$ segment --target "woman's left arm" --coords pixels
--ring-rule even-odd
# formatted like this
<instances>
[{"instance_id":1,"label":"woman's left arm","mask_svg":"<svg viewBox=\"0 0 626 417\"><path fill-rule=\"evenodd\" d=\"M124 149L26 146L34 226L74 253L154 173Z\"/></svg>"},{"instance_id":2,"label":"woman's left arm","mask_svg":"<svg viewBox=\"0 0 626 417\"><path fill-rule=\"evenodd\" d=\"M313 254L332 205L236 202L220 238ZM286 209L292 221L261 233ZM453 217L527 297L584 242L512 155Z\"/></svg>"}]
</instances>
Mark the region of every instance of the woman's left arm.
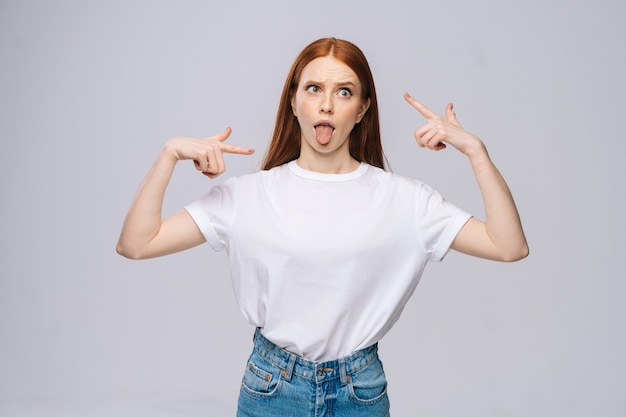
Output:
<instances>
[{"instance_id":1,"label":"woman's left arm","mask_svg":"<svg viewBox=\"0 0 626 417\"><path fill-rule=\"evenodd\" d=\"M484 144L478 137L464 130L457 120L451 104L447 105L445 118L438 115L413 98L409 94L405 94L405 100L425 117L428 122L414 133L419 146L439 151L446 148L447 143L468 157L481 192L485 209L486 218L485 222L472 217L462 228L451 245L452 249L470 255L488 259L510 262L525 258L529 251L517 209L511 193L505 181L491 160Z\"/></svg>"}]
</instances>

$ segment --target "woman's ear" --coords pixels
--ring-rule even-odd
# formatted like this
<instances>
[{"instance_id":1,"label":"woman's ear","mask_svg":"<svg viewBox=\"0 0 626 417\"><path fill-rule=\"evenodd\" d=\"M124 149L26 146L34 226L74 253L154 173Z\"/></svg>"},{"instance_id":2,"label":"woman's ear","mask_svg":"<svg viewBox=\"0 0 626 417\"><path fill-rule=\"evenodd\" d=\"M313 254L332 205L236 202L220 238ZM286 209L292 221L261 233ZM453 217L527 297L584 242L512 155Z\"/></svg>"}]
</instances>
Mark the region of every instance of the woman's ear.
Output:
<instances>
[{"instance_id":1,"label":"woman's ear","mask_svg":"<svg viewBox=\"0 0 626 417\"><path fill-rule=\"evenodd\" d=\"M360 123L360 122L366 113L370 106L370 99L368 99L362 103L361 108L358 114L357 115L357 119L356 123Z\"/></svg>"},{"instance_id":2,"label":"woman's ear","mask_svg":"<svg viewBox=\"0 0 626 417\"><path fill-rule=\"evenodd\" d=\"M291 100L291 104L292 112L295 117L297 117L297 115L295 103L295 97L292 96Z\"/></svg>"}]
</instances>

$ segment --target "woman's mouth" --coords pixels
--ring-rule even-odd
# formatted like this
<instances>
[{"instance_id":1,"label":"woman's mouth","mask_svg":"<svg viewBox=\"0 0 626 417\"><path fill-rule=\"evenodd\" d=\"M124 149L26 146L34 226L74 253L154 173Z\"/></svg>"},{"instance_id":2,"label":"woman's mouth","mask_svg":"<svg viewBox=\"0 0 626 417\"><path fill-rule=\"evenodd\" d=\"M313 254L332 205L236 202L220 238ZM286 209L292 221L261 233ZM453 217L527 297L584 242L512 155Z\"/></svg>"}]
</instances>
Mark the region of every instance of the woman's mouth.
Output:
<instances>
[{"instance_id":1,"label":"woman's mouth","mask_svg":"<svg viewBox=\"0 0 626 417\"><path fill-rule=\"evenodd\" d=\"M333 133L335 129L330 123L324 122L315 125L316 137L317 141L322 145L325 145L329 143Z\"/></svg>"}]
</instances>

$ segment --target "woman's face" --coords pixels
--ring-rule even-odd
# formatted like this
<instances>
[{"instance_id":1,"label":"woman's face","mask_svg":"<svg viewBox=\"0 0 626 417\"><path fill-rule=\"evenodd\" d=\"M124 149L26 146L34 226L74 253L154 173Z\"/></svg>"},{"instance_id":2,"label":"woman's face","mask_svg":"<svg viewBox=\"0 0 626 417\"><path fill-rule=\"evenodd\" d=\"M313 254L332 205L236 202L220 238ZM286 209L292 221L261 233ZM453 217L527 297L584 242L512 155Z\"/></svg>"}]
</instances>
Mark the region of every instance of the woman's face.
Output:
<instances>
[{"instance_id":1,"label":"woman's face","mask_svg":"<svg viewBox=\"0 0 626 417\"><path fill-rule=\"evenodd\" d=\"M305 66L301 74L300 80L291 102L294 115L297 117L301 130L301 156L313 153L336 156L349 157L349 136L355 124L360 122L369 106L369 100L364 100L361 95L362 87L358 77L350 67L330 56L315 59Z\"/></svg>"}]
</instances>

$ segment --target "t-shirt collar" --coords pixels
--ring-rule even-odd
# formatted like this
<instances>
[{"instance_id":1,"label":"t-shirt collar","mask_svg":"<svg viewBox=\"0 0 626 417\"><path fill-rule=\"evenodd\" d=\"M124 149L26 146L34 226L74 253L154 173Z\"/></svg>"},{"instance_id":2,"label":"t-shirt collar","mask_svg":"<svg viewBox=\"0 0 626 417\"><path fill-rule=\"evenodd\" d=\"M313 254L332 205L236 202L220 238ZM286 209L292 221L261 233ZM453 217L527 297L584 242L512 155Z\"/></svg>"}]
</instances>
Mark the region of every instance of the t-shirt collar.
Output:
<instances>
[{"instance_id":1,"label":"t-shirt collar","mask_svg":"<svg viewBox=\"0 0 626 417\"><path fill-rule=\"evenodd\" d=\"M349 181L361 177L368 169L369 165L363 162L362 161L356 170L342 174L329 174L316 172L303 169L297 164L296 160L292 160L287 164L291 172L300 177L312 180L334 182Z\"/></svg>"}]
</instances>

